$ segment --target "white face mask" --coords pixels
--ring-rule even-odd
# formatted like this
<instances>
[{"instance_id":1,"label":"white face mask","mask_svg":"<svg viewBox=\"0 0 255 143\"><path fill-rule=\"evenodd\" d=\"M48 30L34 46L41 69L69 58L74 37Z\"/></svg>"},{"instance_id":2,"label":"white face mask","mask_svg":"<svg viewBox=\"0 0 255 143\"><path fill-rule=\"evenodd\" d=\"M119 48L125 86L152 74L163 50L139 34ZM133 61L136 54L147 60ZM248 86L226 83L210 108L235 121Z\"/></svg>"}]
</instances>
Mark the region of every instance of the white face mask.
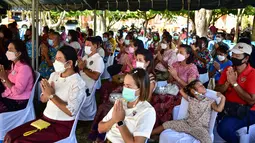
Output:
<instances>
[{"instance_id":1,"label":"white face mask","mask_svg":"<svg viewBox=\"0 0 255 143\"><path fill-rule=\"evenodd\" d=\"M193 43L196 43L196 39L193 39Z\"/></svg>"},{"instance_id":2,"label":"white face mask","mask_svg":"<svg viewBox=\"0 0 255 143\"><path fill-rule=\"evenodd\" d=\"M177 61L181 62L185 60L185 56L179 53L177 55Z\"/></svg>"},{"instance_id":3,"label":"white face mask","mask_svg":"<svg viewBox=\"0 0 255 143\"><path fill-rule=\"evenodd\" d=\"M161 47L162 49L166 49L167 48L167 44L163 43L161 43Z\"/></svg>"},{"instance_id":4,"label":"white face mask","mask_svg":"<svg viewBox=\"0 0 255 143\"><path fill-rule=\"evenodd\" d=\"M125 45L129 45L130 43L130 41L128 40L126 40L124 41Z\"/></svg>"},{"instance_id":5,"label":"white face mask","mask_svg":"<svg viewBox=\"0 0 255 143\"><path fill-rule=\"evenodd\" d=\"M221 55L217 55L218 60L220 61L224 61L226 57Z\"/></svg>"},{"instance_id":6,"label":"white face mask","mask_svg":"<svg viewBox=\"0 0 255 143\"><path fill-rule=\"evenodd\" d=\"M55 72L60 73L64 73L66 71L65 64L56 60L55 61L53 64L55 71Z\"/></svg>"},{"instance_id":7,"label":"white face mask","mask_svg":"<svg viewBox=\"0 0 255 143\"><path fill-rule=\"evenodd\" d=\"M141 68L145 69L145 65L144 67L145 64L142 62L136 61L136 68Z\"/></svg>"},{"instance_id":8,"label":"white face mask","mask_svg":"<svg viewBox=\"0 0 255 143\"><path fill-rule=\"evenodd\" d=\"M85 46L85 53L86 55L90 55L92 53L91 48L91 46Z\"/></svg>"},{"instance_id":9,"label":"white face mask","mask_svg":"<svg viewBox=\"0 0 255 143\"><path fill-rule=\"evenodd\" d=\"M103 42L109 41L108 40L108 38L103 38Z\"/></svg>"},{"instance_id":10,"label":"white face mask","mask_svg":"<svg viewBox=\"0 0 255 143\"><path fill-rule=\"evenodd\" d=\"M139 36L136 34L133 35L135 39L136 38Z\"/></svg>"},{"instance_id":11,"label":"white face mask","mask_svg":"<svg viewBox=\"0 0 255 143\"><path fill-rule=\"evenodd\" d=\"M13 52L8 51L7 50L6 55L8 59L8 60L13 61L15 61L17 58L15 54L17 53Z\"/></svg>"},{"instance_id":12,"label":"white face mask","mask_svg":"<svg viewBox=\"0 0 255 143\"><path fill-rule=\"evenodd\" d=\"M216 37L216 40L218 43L222 41L222 39L218 37Z\"/></svg>"}]
</instances>

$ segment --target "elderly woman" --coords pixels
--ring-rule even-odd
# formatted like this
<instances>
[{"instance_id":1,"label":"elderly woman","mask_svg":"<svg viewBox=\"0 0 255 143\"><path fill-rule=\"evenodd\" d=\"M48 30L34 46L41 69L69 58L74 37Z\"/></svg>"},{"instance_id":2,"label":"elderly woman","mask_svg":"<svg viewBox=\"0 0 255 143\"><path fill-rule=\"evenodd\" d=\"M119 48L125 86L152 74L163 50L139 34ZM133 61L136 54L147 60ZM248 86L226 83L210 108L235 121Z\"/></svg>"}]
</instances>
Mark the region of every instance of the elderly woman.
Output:
<instances>
[{"instance_id":1,"label":"elderly woman","mask_svg":"<svg viewBox=\"0 0 255 143\"><path fill-rule=\"evenodd\" d=\"M193 80L198 79L199 75L196 65L193 64L194 60L194 56L191 47L187 45L180 45L180 47L177 56L177 62L168 68L169 73L169 77L168 82L169 83L177 85L179 89L184 87ZM169 120L172 119L172 113L174 106L179 105L181 100L181 96L177 95L177 96L166 94L157 95L153 94L151 104L153 105L155 109L157 114L157 118L155 126L156 127Z\"/></svg>"},{"instance_id":2,"label":"elderly woman","mask_svg":"<svg viewBox=\"0 0 255 143\"><path fill-rule=\"evenodd\" d=\"M27 52L25 44L20 40L16 40L18 41L13 41L9 44L8 49L9 50L5 53L9 61L12 61L12 67L10 71L5 71L4 65L0 65L0 77L1 81L5 88L4 92L1 94L0 101L0 113L20 110L25 108L27 104L30 97L31 93L34 83L34 73L30 63L30 59Z\"/></svg>"},{"instance_id":3,"label":"elderly woman","mask_svg":"<svg viewBox=\"0 0 255 143\"><path fill-rule=\"evenodd\" d=\"M74 66L78 58L76 52L73 48L68 46L64 46L58 50L54 64L55 72L51 74L50 78L48 81L44 79L41 82L41 87L42 91L41 100L44 103L48 103L43 113L43 117L39 118L51 124L45 129L43 129L28 136L23 136L24 133L28 131L34 131L36 128L30 125L33 121L29 122L14 129L8 132L4 140L5 143L18 142L34 142L32 143L41 142L55 142L68 137L72 128L74 121L76 115L79 107L86 96L85 89L85 84L82 79L78 73L78 68Z\"/></svg>"}]
</instances>

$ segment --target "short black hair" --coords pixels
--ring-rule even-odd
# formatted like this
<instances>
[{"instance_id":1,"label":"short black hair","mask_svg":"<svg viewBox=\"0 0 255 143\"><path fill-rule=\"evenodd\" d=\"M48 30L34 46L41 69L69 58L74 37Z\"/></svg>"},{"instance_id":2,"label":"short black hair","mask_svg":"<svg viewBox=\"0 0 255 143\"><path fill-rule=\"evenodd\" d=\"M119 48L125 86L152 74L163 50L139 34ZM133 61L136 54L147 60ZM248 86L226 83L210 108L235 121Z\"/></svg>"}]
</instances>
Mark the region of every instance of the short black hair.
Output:
<instances>
[{"instance_id":1,"label":"short black hair","mask_svg":"<svg viewBox=\"0 0 255 143\"><path fill-rule=\"evenodd\" d=\"M77 27L76 30L80 32L81 28L80 30L80 27Z\"/></svg>"},{"instance_id":2,"label":"short black hair","mask_svg":"<svg viewBox=\"0 0 255 143\"><path fill-rule=\"evenodd\" d=\"M97 46L98 42L98 39L95 37L89 37L86 39L86 41L90 41L93 45L96 44Z\"/></svg>"},{"instance_id":3,"label":"short black hair","mask_svg":"<svg viewBox=\"0 0 255 143\"><path fill-rule=\"evenodd\" d=\"M113 31L109 31L109 34L113 36L114 36L114 32Z\"/></svg>"},{"instance_id":4,"label":"short black hair","mask_svg":"<svg viewBox=\"0 0 255 143\"><path fill-rule=\"evenodd\" d=\"M217 48L217 51L222 52L220 53L228 54L229 50L229 46L226 44L222 42L222 43L219 44L219 48Z\"/></svg>"},{"instance_id":5,"label":"short black hair","mask_svg":"<svg viewBox=\"0 0 255 143\"><path fill-rule=\"evenodd\" d=\"M108 32L106 32L104 33L102 34L105 35L108 37L109 37L109 33Z\"/></svg>"},{"instance_id":6,"label":"short black hair","mask_svg":"<svg viewBox=\"0 0 255 143\"><path fill-rule=\"evenodd\" d=\"M191 46L185 44L181 44L183 45L180 45L180 47L185 48L187 54L189 54L189 56L186 61L186 64L190 64L194 62L194 56Z\"/></svg>"},{"instance_id":7,"label":"short black hair","mask_svg":"<svg viewBox=\"0 0 255 143\"><path fill-rule=\"evenodd\" d=\"M103 42L101 37L99 36L94 37L97 39L98 44L101 44Z\"/></svg>"},{"instance_id":8,"label":"short black hair","mask_svg":"<svg viewBox=\"0 0 255 143\"><path fill-rule=\"evenodd\" d=\"M251 45L251 40L248 38L240 38L238 42L239 43L245 43L249 45Z\"/></svg>"},{"instance_id":9,"label":"short black hair","mask_svg":"<svg viewBox=\"0 0 255 143\"><path fill-rule=\"evenodd\" d=\"M88 36L93 36L93 30L92 29L88 29Z\"/></svg>"},{"instance_id":10,"label":"short black hair","mask_svg":"<svg viewBox=\"0 0 255 143\"><path fill-rule=\"evenodd\" d=\"M48 34L49 30L49 27L48 26L44 26L43 30L45 30Z\"/></svg>"}]
</instances>

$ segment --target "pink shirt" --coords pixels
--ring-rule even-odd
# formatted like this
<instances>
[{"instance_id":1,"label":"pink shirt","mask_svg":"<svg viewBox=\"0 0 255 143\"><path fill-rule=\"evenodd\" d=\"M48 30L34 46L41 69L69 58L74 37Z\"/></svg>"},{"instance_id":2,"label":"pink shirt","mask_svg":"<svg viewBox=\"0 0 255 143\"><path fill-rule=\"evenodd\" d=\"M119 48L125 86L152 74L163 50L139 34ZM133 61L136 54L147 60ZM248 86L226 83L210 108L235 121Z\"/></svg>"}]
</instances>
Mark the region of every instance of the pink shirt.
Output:
<instances>
[{"instance_id":1,"label":"pink shirt","mask_svg":"<svg viewBox=\"0 0 255 143\"><path fill-rule=\"evenodd\" d=\"M127 61L128 60L130 60L133 68L137 67L136 66L136 59L134 55L135 54L130 54L129 52L128 57ZM125 70L126 73L131 71L130 67L128 65Z\"/></svg>"},{"instance_id":2,"label":"pink shirt","mask_svg":"<svg viewBox=\"0 0 255 143\"><path fill-rule=\"evenodd\" d=\"M4 97L15 100L24 100L29 99L34 83L33 75L30 67L29 66L24 64L19 61L13 66L12 64L12 68L10 71L8 75L8 79L14 84L11 88L6 87L5 91L2 93L2 97Z\"/></svg>"},{"instance_id":3,"label":"pink shirt","mask_svg":"<svg viewBox=\"0 0 255 143\"><path fill-rule=\"evenodd\" d=\"M177 71L178 75L178 77L182 80L187 83L189 83L191 79L198 79L199 77L199 73L196 65L192 63L186 66L182 66L180 62L177 62L172 65L175 70ZM181 87L178 83L177 85L180 87Z\"/></svg>"},{"instance_id":4,"label":"pink shirt","mask_svg":"<svg viewBox=\"0 0 255 143\"><path fill-rule=\"evenodd\" d=\"M167 63L168 65L169 66L173 66L171 65L177 61L177 59L176 52L174 50L170 49L166 50L168 51L164 51L164 53L162 55L163 61ZM168 69L165 67L164 66L160 61L156 66L155 69L161 71L166 72Z\"/></svg>"}]
</instances>

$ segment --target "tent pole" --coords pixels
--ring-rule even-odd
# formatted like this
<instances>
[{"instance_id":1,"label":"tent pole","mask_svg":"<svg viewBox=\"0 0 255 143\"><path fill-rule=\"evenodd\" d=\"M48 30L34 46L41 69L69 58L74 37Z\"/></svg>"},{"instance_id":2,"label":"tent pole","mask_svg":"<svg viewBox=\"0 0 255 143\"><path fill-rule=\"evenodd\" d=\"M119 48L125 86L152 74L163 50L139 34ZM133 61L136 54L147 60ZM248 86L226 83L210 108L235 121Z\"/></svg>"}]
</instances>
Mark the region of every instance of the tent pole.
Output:
<instances>
[{"instance_id":1,"label":"tent pole","mask_svg":"<svg viewBox=\"0 0 255 143\"><path fill-rule=\"evenodd\" d=\"M35 68L35 55L34 51L35 47L35 1L37 0L32 0L32 66L34 70Z\"/></svg>"},{"instance_id":2,"label":"tent pole","mask_svg":"<svg viewBox=\"0 0 255 143\"><path fill-rule=\"evenodd\" d=\"M39 58L38 60L39 53L38 55L39 51L39 35L38 37L39 33L39 19L40 21L39 14L39 0L36 0L36 70L38 70L39 64Z\"/></svg>"},{"instance_id":3,"label":"tent pole","mask_svg":"<svg viewBox=\"0 0 255 143\"><path fill-rule=\"evenodd\" d=\"M92 11L94 12L94 36L96 36L97 25L97 21L96 10Z\"/></svg>"},{"instance_id":4,"label":"tent pole","mask_svg":"<svg viewBox=\"0 0 255 143\"><path fill-rule=\"evenodd\" d=\"M190 10L191 0L188 0L188 12L187 25L187 30L186 35L187 33L186 38L186 43L188 46L188 42L189 36L188 38L189 34L189 24L190 14Z\"/></svg>"}]
</instances>

